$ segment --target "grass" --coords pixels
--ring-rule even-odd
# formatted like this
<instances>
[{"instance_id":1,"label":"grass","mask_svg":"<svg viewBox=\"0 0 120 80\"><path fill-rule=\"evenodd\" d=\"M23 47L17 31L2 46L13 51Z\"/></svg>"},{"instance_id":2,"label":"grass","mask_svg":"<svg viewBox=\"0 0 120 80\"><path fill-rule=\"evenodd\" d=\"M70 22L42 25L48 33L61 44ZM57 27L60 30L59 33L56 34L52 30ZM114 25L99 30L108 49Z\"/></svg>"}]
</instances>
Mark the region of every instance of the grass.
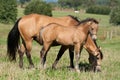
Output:
<instances>
[{"instance_id":1,"label":"grass","mask_svg":"<svg viewBox=\"0 0 120 80\"><path fill-rule=\"evenodd\" d=\"M0 22L0 80L119 80L120 78L120 59L119 55L120 57L119 51L120 53L120 37L118 36L114 37L112 40L106 39L102 41L103 40L98 40L98 44L102 47L103 55L104 53L104 58L102 62L102 72L98 73L95 73L87 71L88 72L83 71L79 74L73 71L70 71L67 67L69 64L69 60L68 51L66 51L64 55L62 57L57 66L57 70L53 70L52 71L51 66L55 59L57 54L60 47L52 47L49 52L47 57L46 68L47 69L40 69L38 68L40 64L39 51L40 53L41 46L39 46L35 41L33 44L32 52L32 58L35 65L35 68L33 69L27 69L28 65L28 62L25 55L24 58L24 69L20 69L18 65L18 61L19 57L17 55L17 62L10 62L10 61L6 59L6 46L7 36L13 25L13 24L8 25L6 24L1 24ZM83 19L89 17L93 17L99 19L101 19L100 26L101 26L99 30L98 35L103 35L103 31L110 31L114 29L116 29L119 36L120 29L117 27L113 27L108 23L109 17L110 16L104 15L86 14L80 13L82 14L74 14L74 12L62 12L64 11L59 12L53 11L54 16L56 17L68 15L68 14L77 16L81 19ZM83 49L80 61L80 63L88 63L88 53L84 50ZM23 9L19 9L19 17L22 16L23 16Z\"/></svg>"}]
</instances>

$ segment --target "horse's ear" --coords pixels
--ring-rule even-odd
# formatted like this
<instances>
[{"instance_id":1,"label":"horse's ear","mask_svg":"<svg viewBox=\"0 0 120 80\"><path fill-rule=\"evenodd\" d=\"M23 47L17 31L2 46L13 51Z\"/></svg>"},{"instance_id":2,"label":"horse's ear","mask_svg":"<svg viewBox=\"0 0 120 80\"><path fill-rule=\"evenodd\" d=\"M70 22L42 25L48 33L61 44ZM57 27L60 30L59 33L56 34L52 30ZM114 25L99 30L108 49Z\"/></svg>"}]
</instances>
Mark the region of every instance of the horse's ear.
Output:
<instances>
[{"instance_id":1,"label":"horse's ear","mask_svg":"<svg viewBox=\"0 0 120 80\"><path fill-rule=\"evenodd\" d=\"M101 49L100 45L99 47L98 47L100 51Z\"/></svg>"},{"instance_id":2,"label":"horse's ear","mask_svg":"<svg viewBox=\"0 0 120 80\"><path fill-rule=\"evenodd\" d=\"M89 20L88 25L91 25L92 23L92 21L90 21Z\"/></svg>"}]
</instances>

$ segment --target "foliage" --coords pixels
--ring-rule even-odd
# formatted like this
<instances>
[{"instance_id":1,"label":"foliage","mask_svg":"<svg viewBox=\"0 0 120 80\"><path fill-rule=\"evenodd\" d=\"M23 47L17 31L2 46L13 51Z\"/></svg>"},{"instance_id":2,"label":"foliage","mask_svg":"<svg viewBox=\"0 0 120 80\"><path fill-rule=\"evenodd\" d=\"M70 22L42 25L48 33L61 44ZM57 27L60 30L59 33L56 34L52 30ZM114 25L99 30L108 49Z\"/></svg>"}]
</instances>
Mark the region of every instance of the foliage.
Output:
<instances>
[{"instance_id":1,"label":"foliage","mask_svg":"<svg viewBox=\"0 0 120 80\"><path fill-rule=\"evenodd\" d=\"M28 2L32 1L30 0L19 0L20 4L21 4L21 8L23 8L25 3Z\"/></svg>"},{"instance_id":2,"label":"foliage","mask_svg":"<svg viewBox=\"0 0 120 80\"><path fill-rule=\"evenodd\" d=\"M67 67L69 64L69 58L68 51L66 51L58 63L56 71L55 69L54 71L51 67L52 64L55 59L58 52L60 48L59 46L57 47L52 47L49 52L47 58L47 62L46 69L43 69L39 68L40 64L40 61L39 52L42 47L41 47L36 43L32 45L32 58L35 65L35 68L31 69L28 69L28 62L26 56L24 56L24 69L20 69L18 63L19 59L19 55L17 58L18 59L15 64L13 61L13 63L7 60L6 59L6 38L10 29L12 28L13 24L8 25L0 24L1 28L0 26L0 80L67 80L65 79L70 80L119 80L120 78L120 70L119 72L120 66L120 53L119 55L120 49L120 38L117 37L116 40L111 40L99 41L98 45L99 44L102 48L103 54L104 54L104 58L102 62L102 72L94 73L91 71L87 71L81 70L81 72L80 73L76 73L76 72L72 70L72 71L68 68ZM101 22L99 23L106 26L110 26L108 24L106 25L107 22L105 21L108 21L109 17L108 15L104 15L86 14L80 14L79 17L83 19L87 18L88 17L92 17L97 19L101 18ZM80 61L80 65L81 65L81 61L85 66L85 62L87 65L88 58L88 54L85 50L84 52L82 51L81 57L79 63ZM52 14L57 17L60 16L64 16L70 14L76 15L73 11L73 13L68 12L64 11L66 12L61 11L61 12L60 12L57 11ZM113 28L119 30L118 34L120 31L120 29L117 27L112 27L114 28L109 27L105 27L100 26L99 29L99 33L100 31L102 35L103 34L103 30L108 31L108 28L111 30L113 30ZM22 11L20 7L19 10L20 8L18 15L21 16ZM85 67L80 66L80 68L82 67L84 70L84 68Z\"/></svg>"},{"instance_id":3,"label":"foliage","mask_svg":"<svg viewBox=\"0 0 120 80\"><path fill-rule=\"evenodd\" d=\"M61 5L62 8L72 8L70 7L74 8L78 8L79 6L85 8L89 8L89 6L99 5L102 6L108 6L112 8L113 7L117 5L120 5L120 0L58 0L58 4Z\"/></svg>"},{"instance_id":4,"label":"foliage","mask_svg":"<svg viewBox=\"0 0 120 80\"><path fill-rule=\"evenodd\" d=\"M112 8L119 5L120 5L120 0L110 0L109 4L111 8L112 6Z\"/></svg>"},{"instance_id":5,"label":"foliage","mask_svg":"<svg viewBox=\"0 0 120 80\"><path fill-rule=\"evenodd\" d=\"M15 21L17 17L17 4L16 0L0 0L0 22L4 23L8 23L15 22Z\"/></svg>"},{"instance_id":6,"label":"foliage","mask_svg":"<svg viewBox=\"0 0 120 80\"><path fill-rule=\"evenodd\" d=\"M88 8L87 7L86 13L88 13L101 14L108 15L110 12L111 11L109 7L105 6L92 6Z\"/></svg>"},{"instance_id":7,"label":"foliage","mask_svg":"<svg viewBox=\"0 0 120 80\"><path fill-rule=\"evenodd\" d=\"M25 9L24 13L25 15L33 13L42 14L50 16L52 16L52 7L47 3L37 0L35 1L33 1L28 4Z\"/></svg>"},{"instance_id":8,"label":"foliage","mask_svg":"<svg viewBox=\"0 0 120 80\"><path fill-rule=\"evenodd\" d=\"M111 10L110 19L110 23L112 23L116 25L120 25L120 6L113 8L112 12Z\"/></svg>"},{"instance_id":9,"label":"foliage","mask_svg":"<svg viewBox=\"0 0 120 80\"><path fill-rule=\"evenodd\" d=\"M82 0L58 0L58 4L62 5L60 6L66 8L71 8L71 7L75 9L77 9L77 7L78 7L82 4Z\"/></svg>"}]
</instances>

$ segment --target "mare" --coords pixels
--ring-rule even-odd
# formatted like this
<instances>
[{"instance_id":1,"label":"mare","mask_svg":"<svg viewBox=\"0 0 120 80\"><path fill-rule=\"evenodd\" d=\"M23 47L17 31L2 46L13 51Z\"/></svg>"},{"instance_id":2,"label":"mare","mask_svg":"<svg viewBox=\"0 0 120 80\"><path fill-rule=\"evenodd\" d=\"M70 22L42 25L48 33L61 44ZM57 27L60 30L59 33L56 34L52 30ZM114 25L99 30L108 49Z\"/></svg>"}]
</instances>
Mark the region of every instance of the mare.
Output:
<instances>
[{"instance_id":1,"label":"mare","mask_svg":"<svg viewBox=\"0 0 120 80\"><path fill-rule=\"evenodd\" d=\"M41 35L39 35L40 29L43 27L41 26L45 26L49 24L49 23L53 23L54 21L54 23L63 24L66 26L75 25L77 25L79 21L78 20L74 18L74 19L70 16L61 17L59 18L55 18L43 15L35 14L29 14L31 15L26 15L18 19L14 26L11 30L8 35L7 42L7 54L10 60L12 61L16 60L16 53L18 50L19 56L19 65L21 69L23 66L23 56L25 52L29 62L29 67L34 67L34 65L31 58L31 52L30 54L32 47L32 41L34 40L40 44L40 40L39 36ZM20 36L22 41L21 46L20 44Z\"/></svg>"},{"instance_id":2,"label":"mare","mask_svg":"<svg viewBox=\"0 0 120 80\"><path fill-rule=\"evenodd\" d=\"M32 41L34 40L38 42L40 45L40 37L39 33L41 28L43 27L41 26L45 26L49 24L50 23L55 23L60 24L66 26L78 25L79 23L79 22L76 18L72 16L68 16L56 18L43 15L33 14L29 14L31 15L26 15L17 20L17 21L14 26L11 30L8 35L7 42L7 54L9 58L11 61L16 60L16 53L18 50L19 56L19 65L22 69L23 65L23 56L25 52L29 62L29 67L34 67L34 65L32 61L30 51L31 53L32 45ZM70 67L73 67L72 60L71 58L70 61ZM64 46L62 46L59 52L63 52ZM21 46L20 44L20 36L22 41ZM69 53L74 53L72 51L72 50L69 50ZM74 56L71 54L70 54L70 56ZM98 25L93 25L96 26Z\"/></svg>"},{"instance_id":3,"label":"mare","mask_svg":"<svg viewBox=\"0 0 120 80\"><path fill-rule=\"evenodd\" d=\"M78 73L79 71L80 73L79 68L78 62L80 58L80 55L82 47L86 42L88 35L91 34L96 33L96 26L92 26L92 24L96 23L93 21L85 21L76 26L74 26L70 28L65 27L61 25L54 23L49 24L41 29L40 34L40 36L42 40L41 42L43 43L43 49L42 47L41 52L42 56L41 54L42 59L41 62L43 66L44 67L46 59L47 54L51 46L54 42L58 42L56 43L67 46L70 48L72 48L69 46L74 46L75 58L76 62L75 60L75 69ZM93 55L96 57L100 54L95 52Z\"/></svg>"}]
</instances>

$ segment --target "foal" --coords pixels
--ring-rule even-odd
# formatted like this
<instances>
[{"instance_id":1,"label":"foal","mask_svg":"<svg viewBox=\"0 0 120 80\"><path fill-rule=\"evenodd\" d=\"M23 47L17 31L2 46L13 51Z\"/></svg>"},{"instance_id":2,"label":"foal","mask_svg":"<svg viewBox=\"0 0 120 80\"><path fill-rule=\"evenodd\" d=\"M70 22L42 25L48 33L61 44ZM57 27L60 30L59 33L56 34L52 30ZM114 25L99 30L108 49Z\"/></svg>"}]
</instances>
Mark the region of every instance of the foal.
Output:
<instances>
[{"instance_id":1,"label":"foal","mask_svg":"<svg viewBox=\"0 0 120 80\"><path fill-rule=\"evenodd\" d=\"M97 43L96 45L96 41L92 39L90 35L89 34L86 42L82 48L81 47L81 52L83 48L84 47L88 53L90 57L88 58L91 68L89 68L95 72L100 71L101 71L101 60L103 59L103 55L100 49L100 47L98 47ZM56 66L58 62L66 50L69 48L69 50L72 50L69 52L73 52L74 50L73 46L71 47L66 46L62 45L62 47L59 52L52 66L53 69L56 69ZM70 53L70 58L71 62L70 60L71 64L70 68L73 68L74 70L73 58L74 60L74 53ZM96 54L100 54L96 56L93 55Z\"/></svg>"},{"instance_id":2,"label":"foal","mask_svg":"<svg viewBox=\"0 0 120 80\"><path fill-rule=\"evenodd\" d=\"M92 34L96 32L95 28L94 30L95 27L94 26L90 26L95 22L91 21L89 21L84 23L83 23L79 25L76 27L72 26L74 27L69 28L62 26L58 24L50 24L46 26L42 29L41 29L40 33L40 37L42 38L43 43L43 47L41 51L42 62L41 62L43 66L43 68L46 60L47 51L48 52L50 48L50 47L54 41L58 43L59 44L67 46L74 46L75 56L76 61L75 66L76 71L79 72L78 62L80 58L80 54L79 53L81 52L81 48L86 41L89 33ZM99 54L94 54L95 56Z\"/></svg>"}]
</instances>

